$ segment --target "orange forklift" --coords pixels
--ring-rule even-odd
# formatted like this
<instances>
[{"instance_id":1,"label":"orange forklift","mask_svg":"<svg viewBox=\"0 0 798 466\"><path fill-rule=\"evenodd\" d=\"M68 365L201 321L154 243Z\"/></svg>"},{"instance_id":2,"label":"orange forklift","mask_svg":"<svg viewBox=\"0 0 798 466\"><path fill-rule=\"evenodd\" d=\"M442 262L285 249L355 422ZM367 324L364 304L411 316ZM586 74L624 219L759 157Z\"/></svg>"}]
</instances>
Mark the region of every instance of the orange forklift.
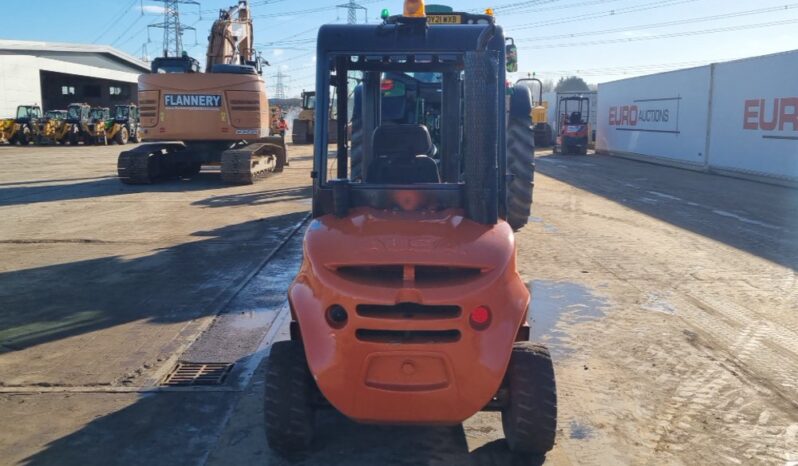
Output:
<instances>
[{"instance_id":1,"label":"orange forklift","mask_svg":"<svg viewBox=\"0 0 798 466\"><path fill-rule=\"evenodd\" d=\"M516 268L516 245L512 228L507 221L509 204L514 201L508 186L517 175L509 162L510 147L535 147L530 115L532 100L527 86L514 86L508 115L521 129L509 131L505 115L505 68L507 51L504 34L491 15L460 12L426 15L423 2L406 0L403 16L384 16L381 25L324 25L318 32L316 83L316 136L314 150L312 221L305 236L303 264L288 292L291 340L272 344L265 382L265 430L270 447L287 454L308 448L313 441L316 410L331 407L358 422L380 424L457 425L481 410L499 411L509 448L514 452L544 454L554 446L557 404L553 366L547 347L529 341L528 308L531 296ZM389 102L383 91L385 73L423 76L441 83L440 138L433 142L425 122L401 123L385 119L381 107ZM333 129L325 111L335 95L338 115L347 115L352 82L360 82L361 167L357 176L352 176L348 122L339 117ZM337 135L336 152L327 154L330 129Z\"/></svg>"}]
</instances>

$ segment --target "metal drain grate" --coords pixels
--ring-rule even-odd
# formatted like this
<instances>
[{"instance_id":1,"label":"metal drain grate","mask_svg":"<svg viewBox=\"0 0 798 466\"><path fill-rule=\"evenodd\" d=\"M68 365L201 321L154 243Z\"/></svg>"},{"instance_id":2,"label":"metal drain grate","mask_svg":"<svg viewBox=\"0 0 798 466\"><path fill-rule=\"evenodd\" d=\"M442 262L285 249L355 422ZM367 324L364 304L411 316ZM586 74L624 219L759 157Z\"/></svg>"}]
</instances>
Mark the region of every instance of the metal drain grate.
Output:
<instances>
[{"instance_id":1,"label":"metal drain grate","mask_svg":"<svg viewBox=\"0 0 798 466\"><path fill-rule=\"evenodd\" d=\"M168 386L216 385L222 384L234 365L227 363L207 363L185 362L179 362L175 368L165 377L161 385Z\"/></svg>"}]
</instances>

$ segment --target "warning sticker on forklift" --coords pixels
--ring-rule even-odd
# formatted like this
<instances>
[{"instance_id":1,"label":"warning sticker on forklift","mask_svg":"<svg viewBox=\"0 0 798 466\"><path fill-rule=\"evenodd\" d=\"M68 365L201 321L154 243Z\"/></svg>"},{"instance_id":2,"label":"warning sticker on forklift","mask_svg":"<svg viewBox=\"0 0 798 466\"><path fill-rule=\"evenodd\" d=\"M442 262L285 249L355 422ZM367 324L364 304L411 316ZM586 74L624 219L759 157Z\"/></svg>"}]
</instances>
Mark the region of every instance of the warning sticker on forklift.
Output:
<instances>
[{"instance_id":1,"label":"warning sticker on forklift","mask_svg":"<svg viewBox=\"0 0 798 466\"><path fill-rule=\"evenodd\" d=\"M222 96L218 95L182 94L164 94L164 105L167 107L213 109L221 107Z\"/></svg>"}]
</instances>

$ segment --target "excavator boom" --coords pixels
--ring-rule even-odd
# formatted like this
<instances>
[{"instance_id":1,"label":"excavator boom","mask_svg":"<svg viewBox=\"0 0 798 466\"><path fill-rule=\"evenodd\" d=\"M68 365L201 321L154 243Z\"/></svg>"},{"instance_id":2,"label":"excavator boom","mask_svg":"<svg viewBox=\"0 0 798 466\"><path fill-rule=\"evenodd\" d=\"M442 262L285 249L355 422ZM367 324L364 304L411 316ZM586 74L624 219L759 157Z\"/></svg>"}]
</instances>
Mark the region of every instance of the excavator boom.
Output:
<instances>
[{"instance_id":1,"label":"excavator boom","mask_svg":"<svg viewBox=\"0 0 798 466\"><path fill-rule=\"evenodd\" d=\"M206 72L211 73L215 65L224 64L250 65L255 66L257 62L253 47L253 27L251 15L247 1L240 1L237 5L225 10L221 10L218 19L212 24L207 53Z\"/></svg>"}]
</instances>

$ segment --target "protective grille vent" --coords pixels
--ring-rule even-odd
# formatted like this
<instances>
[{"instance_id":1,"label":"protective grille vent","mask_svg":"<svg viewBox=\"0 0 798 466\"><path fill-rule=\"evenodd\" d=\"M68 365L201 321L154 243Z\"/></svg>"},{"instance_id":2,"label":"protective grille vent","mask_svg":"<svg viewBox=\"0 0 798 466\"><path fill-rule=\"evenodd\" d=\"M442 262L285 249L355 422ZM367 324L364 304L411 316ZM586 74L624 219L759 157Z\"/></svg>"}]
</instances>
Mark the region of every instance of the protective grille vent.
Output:
<instances>
[{"instance_id":1,"label":"protective grille vent","mask_svg":"<svg viewBox=\"0 0 798 466\"><path fill-rule=\"evenodd\" d=\"M179 362L173 371L168 374L164 379L161 385L168 386L218 385L222 384L234 365L227 363L207 363L185 362Z\"/></svg>"}]
</instances>

